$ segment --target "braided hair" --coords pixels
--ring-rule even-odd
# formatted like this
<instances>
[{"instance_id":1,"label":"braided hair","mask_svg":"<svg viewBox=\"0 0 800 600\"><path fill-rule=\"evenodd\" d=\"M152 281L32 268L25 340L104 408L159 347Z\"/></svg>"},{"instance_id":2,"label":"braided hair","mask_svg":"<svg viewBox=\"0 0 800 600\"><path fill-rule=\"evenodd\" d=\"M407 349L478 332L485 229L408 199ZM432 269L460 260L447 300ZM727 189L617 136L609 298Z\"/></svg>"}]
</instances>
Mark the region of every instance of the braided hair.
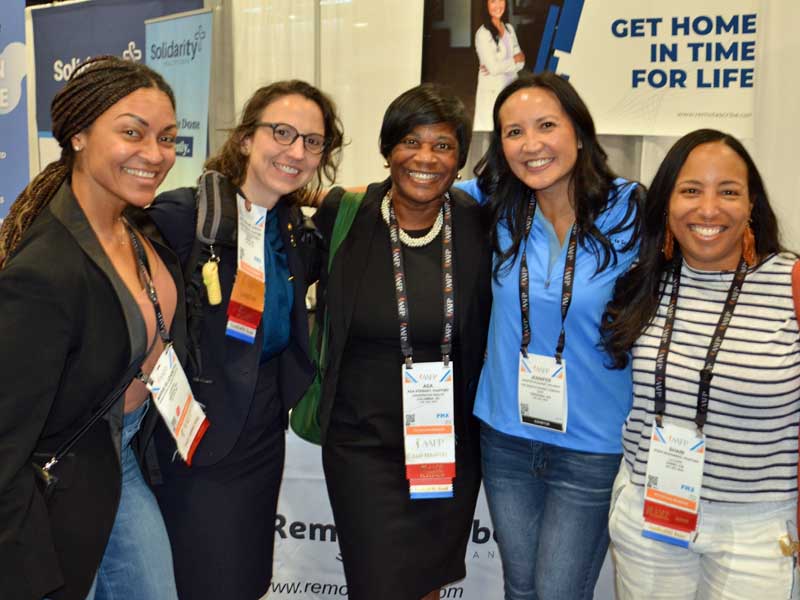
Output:
<instances>
[{"instance_id":1,"label":"braided hair","mask_svg":"<svg viewBox=\"0 0 800 600\"><path fill-rule=\"evenodd\" d=\"M75 155L70 138L91 126L98 117L120 100L140 88L155 88L167 94L174 109L175 103L173 92L162 76L145 65L123 60L112 56L101 56L87 60L75 72L69 81L55 96L51 104L52 133L62 149L60 159L47 165L42 172L33 179L17 198L0 228L0 269L4 266L25 232L43 208L47 206L59 188L70 176L74 163Z\"/></svg>"}]
</instances>

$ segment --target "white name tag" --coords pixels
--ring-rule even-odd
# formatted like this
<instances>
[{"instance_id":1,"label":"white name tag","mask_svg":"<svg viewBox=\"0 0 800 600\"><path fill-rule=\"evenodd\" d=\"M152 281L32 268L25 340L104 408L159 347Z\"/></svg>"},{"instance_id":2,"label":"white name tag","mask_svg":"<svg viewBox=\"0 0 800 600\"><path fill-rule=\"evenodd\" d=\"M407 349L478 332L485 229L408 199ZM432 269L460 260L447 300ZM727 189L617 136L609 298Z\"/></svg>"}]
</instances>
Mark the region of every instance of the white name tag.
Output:
<instances>
[{"instance_id":1,"label":"white name tag","mask_svg":"<svg viewBox=\"0 0 800 600\"><path fill-rule=\"evenodd\" d=\"M452 360L446 367L443 362L415 363L410 370L404 364L401 368L406 469L412 499L423 499L452 497L452 481L455 476L455 448L453 390L454 367Z\"/></svg>"},{"instance_id":2,"label":"white name tag","mask_svg":"<svg viewBox=\"0 0 800 600\"><path fill-rule=\"evenodd\" d=\"M178 451L188 465L191 465L192 456L209 425L208 421L199 403L195 400L185 373L175 353L173 346L169 344L163 351L151 373L147 385L156 406L176 442Z\"/></svg>"},{"instance_id":3,"label":"white name tag","mask_svg":"<svg viewBox=\"0 0 800 600\"><path fill-rule=\"evenodd\" d=\"M651 436L645 482L644 513L645 525L643 531L643 536L687 548L696 528L701 493L705 451L705 438L695 430L669 424L659 427L654 423Z\"/></svg>"},{"instance_id":4,"label":"white name tag","mask_svg":"<svg viewBox=\"0 0 800 600\"><path fill-rule=\"evenodd\" d=\"M237 195L238 221L237 239L238 255L238 270L244 272L260 281L265 281L264 253L265 229L267 209L250 202L250 210L247 209L246 201L241 195Z\"/></svg>"},{"instance_id":5,"label":"white name tag","mask_svg":"<svg viewBox=\"0 0 800 600\"><path fill-rule=\"evenodd\" d=\"M518 405L521 423L564 433L567 428L568 406L566 368L566 361L562 358L560 365L554 357L534 354L529 354L527 358L520 354L519 358Z\"/></svg>"}]
</instances>

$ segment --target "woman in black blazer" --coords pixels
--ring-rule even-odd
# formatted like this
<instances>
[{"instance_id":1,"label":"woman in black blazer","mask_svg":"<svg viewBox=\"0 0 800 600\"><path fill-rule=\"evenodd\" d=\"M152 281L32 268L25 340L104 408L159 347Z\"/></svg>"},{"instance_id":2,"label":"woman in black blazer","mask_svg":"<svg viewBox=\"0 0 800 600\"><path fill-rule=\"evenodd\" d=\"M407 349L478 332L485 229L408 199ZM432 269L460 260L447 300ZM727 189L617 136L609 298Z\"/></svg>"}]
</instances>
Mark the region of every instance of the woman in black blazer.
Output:
<instances>
[{"instance_id":1,"label":"woman in black blazer","mask_svg":"<svg viewBox=\"0 0 800 600\"><path fill-rule=\"evenodd\" d=\"M177 258L161 243L143 211L175 161L174 139L177 131L172 91L158 74L146 67L108 56L85 62L52 101L53 134L62 150L60 159L46 167L19 196L0 230L0 465L0 596L9 600L132 598L154 600L176 600L169 541L155 499L144 481L136 458L159 416L144 384L133 376L142 372L149 374L164 347L165 331L173 321L171 339L182 346L183 307ZM122 395L49 471L56 483L44 490L42 466L96 414L117 389ZM144 288L152 282L167 327L158 328L154 304ZM143 251L150 274L137 257L136 246Z\"/></svg>"},{"instance_id":2,"label":"woman in black blazer","mask_svg":"<svg viewBox=\"0 0 800 600\"><path fill-rule=\"evenodd\" d=\"M319 417L323 440L323 463L351 599L413 600L438 597L441 586L465 576L464 558L480 482L478 435L471 409L485 347L490 307L490 249L481 207L470 198L451 186L467 156L471 127L460 100L436 86L425 84L402 94L386 109L379 142L390 171L389 180L369 186L350 230L334 258L330 273L322 272L321 293L330 324L328 358L324 373ZM401 368L410 356L414 368L403 371L403 380L419 373L423 363L439 364L448 378L447 364L453 371L453 407L437 410L448 413L440 427L455 427L454 438L410 438L404 441L404 428L412 419L424 426L421 415L404 410L401 387ZM448 498L449 467L443 467L435 481L421 479L411 489L403 447L455 442L455 478ZM323 239L330 243L343 190L333 189L314 217ZM401 329L408 332L408 345L402 344Z\"/></svg>"},{"instance_id":3,"label":"woman in black blazer","mask_svg":"<svg viewBox=\"0 0 800 600\"><path fill-rule=\"evenodd\" d=\"M301 217L297 201L305 194L314 194L323 174L333 181L343 136L333 103L322 92L302 81L284 81L257 90L245 106L241 120L217 156L207 161L206 168L223 176L215 181L223 207L217 217L229 212L234 231L239 228L232 244L215 244L222 300L218 305L210 304L203 291L197 348L189 369L197 399L206 407L210 427L198 447L191 468L174 459L175 445L164 427L158 427L155 438L163 480L155 489L175 552L175 570L181 600L218 599L256 600L265 594L271 577L275 515L284 462L286 417L312 380L313 368L309 358L305 271L296 246ZM243 241L241 218L262 213L266 224L262 250L265 283L259 292L264 315L252 327L252 340L230 336L232 307L236 301L236 286L248 280L237 267L237 252ZM198 214L196 189L184 188L160 195L149 212L168 242L176 250L187 273L187 284L194 271L190 258L195 243ZM198 325L190 315L189 332Z\"/></svg>"}]
</instances>

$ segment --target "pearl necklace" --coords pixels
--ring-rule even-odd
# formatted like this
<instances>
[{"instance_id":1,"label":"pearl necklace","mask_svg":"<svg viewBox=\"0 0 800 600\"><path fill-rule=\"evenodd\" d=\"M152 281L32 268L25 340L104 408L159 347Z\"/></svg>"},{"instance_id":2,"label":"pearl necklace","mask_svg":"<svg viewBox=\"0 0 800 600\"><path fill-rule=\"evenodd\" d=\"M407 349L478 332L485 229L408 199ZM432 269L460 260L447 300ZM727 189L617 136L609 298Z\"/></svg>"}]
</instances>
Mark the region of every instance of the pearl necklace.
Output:
<instances>
[{"instance_id":1,"label":"pearl necklace","mask_svg":"<svg viewBox=\"0 0 800 600\"><path fill-rule=\"evenodd\" d=\"M399 239L405 246L418 248L423 247L431 243L440 234L443 224L443 211L440 210L434 223L428 233L420 237L413 237L407 234L403 229L398 226ZM381 212L383 219L387 226L390 226L390 214L391 190L389 190L384 197L381 204Z\"/></svg>"}]
</instances>

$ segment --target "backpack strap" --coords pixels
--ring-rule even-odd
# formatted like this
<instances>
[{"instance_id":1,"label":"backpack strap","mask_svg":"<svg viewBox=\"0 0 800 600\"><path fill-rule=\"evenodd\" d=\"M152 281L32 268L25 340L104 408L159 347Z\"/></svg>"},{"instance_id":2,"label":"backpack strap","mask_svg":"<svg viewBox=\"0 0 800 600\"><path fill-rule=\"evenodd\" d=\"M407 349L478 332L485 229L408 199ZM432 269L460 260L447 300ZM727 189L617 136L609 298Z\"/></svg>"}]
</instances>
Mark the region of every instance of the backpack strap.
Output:
<instances>
[{"instance_id":1,"label":"backpack strap","mask_svg":"<svg viewBox=\"0 0 800 600\"><path fill-rule=\"evenodd\" d=\"M193 380L201 382L211 382L203 376L200 334L207 296L202 276L202 266L215 255L214 246L221 246L235 248L237 241L237 210L235 200L237 191L228 178L216 171L208 170L203 173L199 179L196 195L197 214L195 239L188 259L184 266L184 278L186 286L188 353L194 375Z\"/></svg>"}]
</instances>

